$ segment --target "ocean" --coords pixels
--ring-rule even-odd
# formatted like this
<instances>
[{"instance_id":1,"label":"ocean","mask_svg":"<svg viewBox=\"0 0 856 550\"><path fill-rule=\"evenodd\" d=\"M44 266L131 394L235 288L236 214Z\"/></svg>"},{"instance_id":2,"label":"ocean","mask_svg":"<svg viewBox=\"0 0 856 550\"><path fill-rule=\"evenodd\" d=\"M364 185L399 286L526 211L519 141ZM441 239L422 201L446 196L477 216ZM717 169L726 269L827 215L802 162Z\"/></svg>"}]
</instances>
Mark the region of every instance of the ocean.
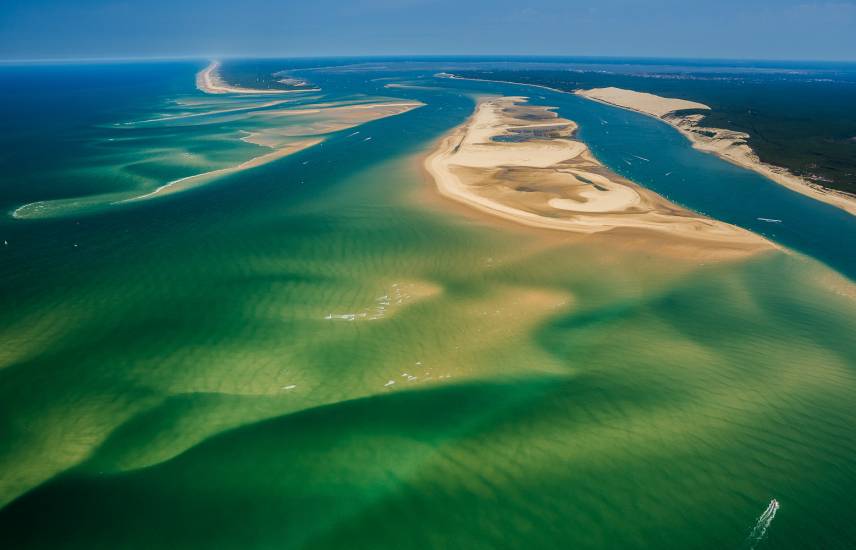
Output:
<instances>
[{"instance_id":1,"label":"ocean","mask_svg":"<svg viewBox=\"0 0 856 550\"><path fill-rule=\"evenodd\" d=\"M692 148L673 128L641 115L538 88L437 78L431 68L380 64L301 72L322 91L289 97L289 106L323 102L357 103L373 97L424 102L409 112L326 133L323 143L270 163L151 200L115 203L180 178L245 161L260 149L240 137L273 130L266 122L229 113L203 114L231 104L265 112L254 99L204 96L193 84L202 62L166 63L0 67L0 160L0 343L0 540L9 547L502 548L851 548L856 542L856 515L850 501L856 486L856 360L855 225L852 217ZM739 261L706 261L659 251L656 236L624 243L618 235L584 237L512 226L437 197L420 161L440 136L466 120L483 94L523 95L580 124L579 136L609 168L691 209L763 234L784 248ZM12 215L33 202L50 205L33 215ZM288 140L309 131L294 122ZM140 121L203 113L154 123Z\"/></svg>"}]
</instances>

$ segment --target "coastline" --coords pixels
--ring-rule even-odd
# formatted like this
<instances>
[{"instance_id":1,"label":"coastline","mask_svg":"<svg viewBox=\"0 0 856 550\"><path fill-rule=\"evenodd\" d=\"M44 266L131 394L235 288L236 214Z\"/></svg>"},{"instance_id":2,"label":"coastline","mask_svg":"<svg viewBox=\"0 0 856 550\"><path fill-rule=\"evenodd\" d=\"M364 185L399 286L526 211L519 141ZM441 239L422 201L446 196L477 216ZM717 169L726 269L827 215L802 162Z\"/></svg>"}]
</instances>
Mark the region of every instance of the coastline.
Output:
<instances>
[{"instance_id":1,"label":"coastline","mask_svg":"<svg viewBox=\"0 0 856 550\"><path fill-rule=\"evenodd\" d=\"M208 66L196 75L196 84L198 89L209 94L252 94L256 95L263 94L282 94L320 91L320 88L306 88L290 90L274 89L256 89L240 87L227 84L218 74L218 70L221 65L220 61L212 61Z\"/></svg>"},{"instance_id":2,"label":"coastline","mask_svg":"<svg viewBox=\"0 0 856 550\"><path fill-rule=\"evenodd\" d=\"M733 164L753 171L793 191L838 208L852 215L856 215L856 197L847 193L827 188L791 173L788 169L763 162L746 142L749 134L723 129L700 126L704 114L679 115L674 112L685 109L711 109L705 105L680 99L666 98L652 94L617 88L596 88L587 90L578 90L574 93L581 97L604 104L629 110L663 121L675 128L690 141L695 149L715 155ZM653 102L651 96L664 101L658 104ZM673 108L664 107L670 103Z\"/></svg>"},{"instance_id":3,"label":"coastline","mask_svg":"<svg viewBox=\"0 0 856 550\"><path fill-rule=\"evenodd\" d=\"M572 138L577 124L560 118L546 107L520 106L522 96L482 99L469 119L440 139L435 148L424 160L424 166L441 195L485 213L527 226L589 235L617 230L658 234L685 241L705 241L707 246L718 245L730 251L752 252L773 247L772 243L755 234L732 225L707 218L679 207L657 194L609 171L597 161L585 144ZM547 129L552 135L524 141L495 141L498 136L511 137L535 129ZM547 123L533 124L531 120L538 115L552 117ZM515 119L514 111L523 113Z\"/></svg>"}]
</instances>

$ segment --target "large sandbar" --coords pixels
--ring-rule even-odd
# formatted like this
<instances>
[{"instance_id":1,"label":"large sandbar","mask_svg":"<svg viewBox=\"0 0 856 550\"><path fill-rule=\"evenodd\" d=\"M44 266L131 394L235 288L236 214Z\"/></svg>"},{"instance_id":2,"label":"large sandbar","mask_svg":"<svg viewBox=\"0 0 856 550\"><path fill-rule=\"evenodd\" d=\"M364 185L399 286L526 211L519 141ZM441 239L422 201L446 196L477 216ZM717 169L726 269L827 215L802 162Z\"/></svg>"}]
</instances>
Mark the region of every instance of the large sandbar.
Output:
<instances>
[{"instance_id":1,"label":"large sandbar","mask_svg":"<svg viewBox=\"0 0 856 550\"><path fill-rule=\"evenodd\" d=\"M613 173L598 162L584 143L572 137L576 129L576 123L558 117L550 108L524 105L524 97L494 97L480 101L472 117L441 140L434 152L427 157L425 165L441 194L485 212L531 226L587 234L617 230L651 232L752 251L771 248L772 244L755 234L731 225L704 217L680 207L651 191Z\"/></svg>"}]
</instances>

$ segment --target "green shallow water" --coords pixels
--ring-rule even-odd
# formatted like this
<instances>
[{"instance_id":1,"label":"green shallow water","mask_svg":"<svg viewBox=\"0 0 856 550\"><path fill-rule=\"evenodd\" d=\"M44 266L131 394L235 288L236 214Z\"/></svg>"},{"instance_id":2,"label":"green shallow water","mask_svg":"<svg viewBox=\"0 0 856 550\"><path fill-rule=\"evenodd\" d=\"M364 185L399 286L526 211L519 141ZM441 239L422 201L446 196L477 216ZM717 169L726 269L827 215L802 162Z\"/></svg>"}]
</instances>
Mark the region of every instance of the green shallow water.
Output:
<instances>
[{"instance_id":1,"label":"green shallow water","mask_svg":"<svg viewBox=\"0 0 856 550\"><path fill-rule=\"evenodd\" d=\"M657 252L657 238L628 245L615 237L580 239L513 229L430 199L418 161L433 139L468 115L470 98L446 93L418 110L359 128L367 142L342 132L322 147L163 200L52 220L4 220L0 330L0 540L10 547L507 548L851 548L856 540L852 495L856 487L856 347L852 337L856 315L852 283L812 259L775 252L738 263L704 263ZM782 503L763 540L755 544L746 538L773 497ZM10 205L49 198L44 189L20 190L6 174L3 191ZM161 69L161 84L183 81L196 67L181 65ZM123 83L136 73L129 67L109 77ZM366 79L360 75L341 85L349 90Z\"/></svg>"}]
</instances>

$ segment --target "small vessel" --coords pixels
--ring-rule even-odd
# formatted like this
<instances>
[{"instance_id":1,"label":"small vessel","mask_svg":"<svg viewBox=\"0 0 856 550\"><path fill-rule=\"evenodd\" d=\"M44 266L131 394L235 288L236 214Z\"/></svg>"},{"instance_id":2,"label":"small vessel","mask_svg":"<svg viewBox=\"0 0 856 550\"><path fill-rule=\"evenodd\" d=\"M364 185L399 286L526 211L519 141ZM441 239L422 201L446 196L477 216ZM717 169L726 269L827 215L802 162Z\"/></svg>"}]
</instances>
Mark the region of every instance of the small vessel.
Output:
<instances>
[{"instance_id":1,"label":"small vessel","mask_svg":"<svg viewBox=\"0 0 856 550\"><path fill-rule=\"evenodd\" d=\"M779 219L775 219L760 217L758 217L757 220L766 222L771 223L780 223L783 221Z\"/></svg>"}]
</instances>

